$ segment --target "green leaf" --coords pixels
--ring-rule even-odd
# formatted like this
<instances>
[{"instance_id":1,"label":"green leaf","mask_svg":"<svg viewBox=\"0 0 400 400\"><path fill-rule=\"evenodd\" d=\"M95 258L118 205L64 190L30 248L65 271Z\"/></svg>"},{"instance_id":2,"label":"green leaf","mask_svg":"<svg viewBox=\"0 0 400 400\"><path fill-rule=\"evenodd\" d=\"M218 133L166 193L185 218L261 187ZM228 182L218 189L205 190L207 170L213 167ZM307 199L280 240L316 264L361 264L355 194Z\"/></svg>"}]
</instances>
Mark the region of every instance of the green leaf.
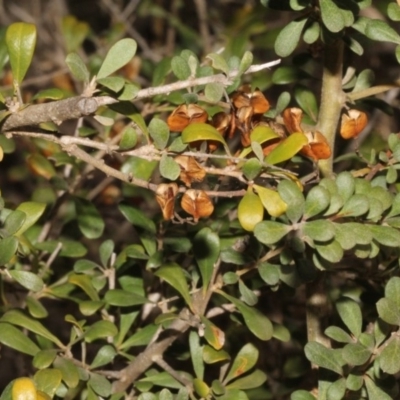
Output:
<instances>
[{"instance_id":1,"label":"green leaf","mask_svg":"<svg viewBox=\"0 0 400 400\"><path fill-rule=\"evenodd\" d=\"M11 325L7 323L0 322L0 343L13 349L19 352L33 356L40 351L40 348L30 339L26 336L18 329Z\"/></svg>"},{"instance_id":2,"label":"green leaf","mask_svg":"<svg viewBox=\"0 0 400 400\"><path fill-rule=\"evenodd\" d=\"M149 324L141 329L140 329L131 336L123 343L119 347L120 350L125 350L131 348L131 347L148 345L153 338L159 328L159 325L153 324Z\"/></svg>"},{"instance_id":3,"label":"green leaf","mask_svg":"<svg viewBox=\"0 0 400 400\"><path fill-rule=\"evenodd\" d=\"M4 314L1 318L1 322L7 322L11 324L19 326L37 334L43 337L56 344L59 348L65 348L61 341L39 322L31 318L24 315L21 311L17 310L10 310Z\"/></svg>"},{"instance_id":4,"label":"green leaf","mask_svg":"<svg viewBox=\"0 0 400 400\"><path fill-rule=\"evenodd\" d=\"M91 342L102 338L113 337L117 335L118 331L117 327L111 322L106 320L102 320L96 322L89 327L86 331L84 336L86 342L91 343Z\"/></svg>"},{"instance_id":5,"label":"green leaf","mask_svg":"<svg viewBox=\"0 0 400 400\"><path fill-rule=\"evenodd\" d=\"M306 17L305 19L297 20L292 21L283 28L278 35L275 41L274 47L276 52L278 56L282 57L286 57L290 55L295 49L299 41L302 32L304 27L307 22Z\"/></svg>"},{"instance_id":6,"label":"green leaf","mask_svg":"<svg viewBox=\"0 0 400 400\"><path fill-rule=\"evenodd\" d=\"M88 386L97 394L102 397L106 397L110 396L112 388L111 383L102 375L92 373L88 382Z\"/></svg>"},{"instance_id":7,"label":"green leaf","mask_svg":"<svg viewBox=\"0 0 400 400\"><path fill-rule=\"evenodd\" d=\"M343 361L340 352L336 350L327 348L320 343L311 341L307 343L304 350L306 356L309 361L319 366L320 367L328 369L335 372L340 375L342 375L342 369Z\"/></svg>"},{"instance_id":8,"label":"green leaf","mask_svg":"<svg viewBox=\"0 0 400 400\"><path fill-rule=\"evenodd\" d=\"M223 292L218 290L219 295L220 294L236 306L236 307L242 315L246 325L253 334L260 339L266 341L271 339L273 335L273 326L270 320L266 317L259 311L253 307L248 306L241 301Z\"/></svg>"},{"instance_id":9,"label":"green leaf","mask_svg":"<svg viewBox=\"0 0 400 400\"><path fill-rule=\"evenodd\" d=\"M347 241L354 241L354 243L362 245L367 245L371 243L372 239L372 235L371 231L367 225L361 223L351 222L340 224L340 229L341 229L348 233L351 237L347 237Z\"/></svg>"},{"instance_id":10,"label":"green leaf","mask_svg":"<svg viewBox=\"0 0 400 400\"><path fill-rule=\"evenodd\" d=\"M353 342L353 338L346 332L341 328L336 326L329 326L324 332L325 335L339 343L351 343Z\"/></svg>"},{"instance_id":11,"label":"green leaf","mask_svg":"<svg viewBox=\"0 0 400 400\"><path fill-rule=\"evenodd\" d=\"M254 189L256 190L259 197L264 207L267 211L270 216L274 217L278 217L286 212L287 208L287 204L283 201L279 193L275 190L270 189L259 185L253 185Z\"/></svg>"},{"instance_id":12,"label":"green leaf","mask_svg":"<svg viewBox=\"0 0 400 400\"><path fill-rule=\"evenodd\" d=\"M63 17L61 26L63 37L65 41L67 52L77 51L82 44L85 39L88 35L90 31L90 27L88 23L81 21L77 20L75 16L69 15Z\"/></svg>"},{"instance_id":13,"label":"green leaf","mask_svg":"<svg viewBox=\"0 0 400 400\"><path fill-rule=\"evenodd\" d=\"M18 246L18 240L13 236L9 236L11 237L6 237L2 239L0 239L0 265L1 267L8 263L13 257L15 254L17 250Z\"/></svg>"},{"instance_id":14,"label":"green leaf","mask_svg":"<svg viewBox=\"0 0 400 400\"><path fill-rule=\"evenodd\" d=\"M266 156L264 161L268 164L274 165L290 159L295 155L302 149L304 145L308 144L308 140L306 136L302 133L294 133L285 139Z\"/></svg>"},{"instance_id":15,"label":"green leaf","mask_svg":"<svg viewBox=\"0 0 400 400\"><path fill-rule=\"evenodd\" d=\"M321 186L314 186L307 195L305 203L305 207L304 218L307 219L311 218L321 213L327 209L330 203L330 199L331 197L329 191L325 188Z\"/></svg>"},{"instance_id":16,"label":"green leaf","mask_svg":"<svg viewBox=\"0 0 400 400\"><path fill-rule=\"evenodd\" d=\"M204 373L203 350L203 346L200 345L200 339L198 333L192 330L189 335L189 344L191 359L195 373L196 378L202 381L204 377Z\"/></svg>"},{"instance_id":17,"label":"green leaf","mask_svg":"<svg viewBox=\"0 0 400 400\"><path fill-rule=\"evenodd\" d=\"M225 89L223 84L215 82L214 82L206 84L204 91L204 94L207 100L208 100L212 103L216 103L220 101L224 95L224 91Z\"/></svg>"},{"instance_id":18,"label":"green leaf","mask_svg":"<svg viewBox=\"0 0 400 400\"><path fill-rule=\"evenodd\" d=\"M128 307L147 303L149 302L146 298L135 293L133 293L120 289L112 289L107 291L105 295L104 299L108 304L119 307Z\"/></svg>"},{"instance_id":19,"label":"green leaf","mask_svg":"<svg viewBox=\"0 0 400 400\"><path fill-rule=\"evenodd\" d=\"M104 230L105 224L100 214L95 206L91 201L81 198L75 198L75 203L77 218L78 225L80 230L85 237L89 239L94 239L99 238L102 234Z\"/></svg>"},{"instance_id":20,"label":"green leaf","mask_svg":"<svg viewBox=\"0 0 400 400\"><path fill-rule=\"evenodd\" d=\"M262 262L258 267L258 271L260 275L261 278L269 285L273 286L278 284L280 279L280 267L277 265L271 264L267 262Z\"/></svg>"},{"instance_id":21,"label":"green leaf","mask_svg":"<svg viewBox=\"0 0 400 400\"><path fill-rule=\"evenodd\" d=\"M309 26L308 26L303 35L303 39L307 44L311 44L316 42L318 39L320 35L320 26L318 22L314 22Z\"/></svg>"},{"instance_id":22,"label":"green leaf","mask_svg":"<svg viewBox=\"0 0 400 400\"><path fill-rule=\"evenodd\" d=\"M400 309L396 308L396 303L390 299L386 298L381 298L377 303L376 305L378 314L381 319L389 324L394 325L400 325Z\"/></svg>"},{"instance_id":23,"label":"green leaf","mask_svg":"<svg viewBox=\"0 0 400 400\"><path fill-rule=\"evenodd\" d=\"M172 71L178 79L183 81L188 79L191 75L191 70L187 60L180 56L176 56L172 58L171 63L171 67Z\"/></svg>"},{"instance_id":24,"label":"green leaf","mask_svg":"<svg viewBox=\"0 0 400 400\"><path fill-rule=\"evenodd\" d=\"M372 354L370 349L366 348L366 347L359 343L349 343L344 346L342 353L343 358L348 364L357 366L364 365L370 358Z\"/></svg>"},{"instance_id":25,"label":"green leaf","mask_svg":"<svg viewBox=\"0 0 400 400\"><path fill-rule=\"evenodd\" d=\"M165 178L173 181L177 179L180 175L181 170L179 164L175 161L173 157L163 154L161 158L159 167L161 176Z\"/></svg>"},{"instance_id":26,"label":"green leaf","mask_svg":"<svg viewBox=\"0 0 400 400\"><path fill-rule=\"evenodd\" d=\"M155 234L156 232L156 228L155 224L151 219L147 217L139 210L133 207L124 204L120 204L119 209L126 219L133 225Z\"/></svg>"},{"instance_id":27,"label":"green leaf","mask_svg":"<svg viewBox=\"0 0 400 400\"><path fill-rule=\"evenodd\" d=\"M342 216L351 217L355 217L360 216L367 213L369 209L369 205L368 196L361 194L355 194L349 198L345 203L338 215Z\"/></svg>"},{"instance_id":28,"label":"green leaf","mask_svg":"<svg viewBox=\"0 0 400 400\"><path fill-rule=\"evenodd\" d=\"M391 247L396 247L396 248L400 247L400 234L399 230L392 227L387 226L375 225L371 225L370 228L373 238L379 243L386 246Z\"/></svg>"},{"instance_id":29,"label":"green leaf","mask_svg":"<svg viewBox=\"0 0 400 400\"><path fill-rule=\"evenodd\" d=\"M394 3L389 3L387 7L387 14L390 19L397 22L400 21L400 5L393 2Z\"/></svg>"},{"instance_id":30,"label":"green leaf","mask_svg":"<svg viewBox=\"0 0 400 400\"><path fill-rule=\"evenodd\" d=\"M136 52L137 46L136 41L130 38L126 38L120 40L113 45L108 52L97 74L97 79L101 79L106 77L110 75L128 63L134 56Z\"/></svg>"},{"instance_id":31,"label":"green leaf","mask_svg":"<svg viewBox=\"0 0 400 400\"><path fill-rule=\"evenodd\" d=\"M316 249L319 255L324 259L332 263L336 263L341 261L343 257L344 254L343 249L340 245L338 241L334 240L326 244L319 244L315 246Z\"/></svg>"},{"instance_id":32,"label":"green leaf","mask_svg":"<svg viewBox=\"0 0 400 400\"><path fill-rule=\"evenodd\" d=\"M56 357L54 364L54 367L61 371L62 379L66 384L70 388L75 388L78 384L80 379L79 378L78 367L74 364L69 359L62 357Z\"/></svg>"},{"instance_id":33,"label":"green leaf","mask_svg":"<svg viewBox=\"0 0 400 400\"><path fill-rule=\"evenodd\" d=\"M162 120L158 118L153 118L150 122L148 127L151 138L152 138L157 149L162 150L167 146L169 138L170 133L168 125Z\"/></svg>"},{"instance_id":34,"label":"green leaf","mask_svg":"<svg viewBox=\"0 0 400 400\"><path fill-rule=\"evenodd\" d=\"M211 60L212 67L223 72L228 75L229 73L229 67L227 63L223 57L219 54L215 53L212 53L208 55L205 57Z\"/></svg>"},{"instance_id":35,"label":"green leaf","mask_svg":"<svg viewBox=\"0 0 400 400\"><path fill-rule=\"evenodd\" d=\"M207 227L202 229L198 232L194 238L193 243L193 250L196 261L199 267L203 283L203 287L204 291L206 291L210 282L211 278L213 272L220 253L220 243L219 236Z\"/></svg>"},{"instance_id":36,"label":"green leaf","mask_svg":"<svg viewBox=\"0 0 400 400\"><path fill-rule=\"evenodd\" d=\"M12 277L14 279L20 284L27 289L34 292L37 292L43 289L44 285L44 283L42 279L34 273L28 271L16 270L10 270L9 273Z\"/></svg>"},{"instance_id":37,"label":"green leaf","mask_svg":"<svg viewBox=\"0 0 400 400\"><path fill-rule=\"evenodd\" d=\"M398 44L400 43L400 35L384 21L376 19L368 19L368 21L365 32L365 35L369 38L376 41L381 41L392 42Z\"/></svg>"},{"instance_id":38,"label":"green leaf","mask_svg":"<svg viewBox=\"0 0 400 400\"><path fill-rule=\"evenodd\" d=\"M158 386L171 388L173 389L177 389L182 387L182 384L179 382L168 373L163 371L158 373L153 374L141 379L139 382L148 382Z\"/></svg>"},{"instance_id":39,"label":"green leaf","mask_svg":"<svg viewBox=\"0 0 400 400\"><path fill-rule=\"evenodd\" d=\"M40 369L44 369L49 367L53 362L57 355L57 350L55 349L45 349L47 350L42 350L37 353L33 359L32 363L35 368Z\"/></svg>"},{"instance_id":40,"label":"green leaf","mask_svg":"<svg viewBox=\"0 0 400 400\"><path fill-rule=\"evenodd\" d=\"M116 93L120 92L123 88L125 84L125 79L121 77L117 76L107 76L109 77L101 78L102 79L97 78L97 83L108 89Z\"/></svg>"},{"instance_id":41,"label":"green leaf","mask_svg":"<svg viewBox=\"0 0 400 400\"><path fill-rule=\"evenodd\" d=\"M281 240L285 235L289 233L292 228L291 226L279 222L273 221L264 221L257 224L254 230L255 237L262 243L268 245L274 244Z\"/></svg>"},{"instance_id":42,"label":"green leaf","mask_svg":"<svg viewBox=\"0 0 400 400\"><path fill-rule=\"evenodd\" d=\"M321 220L309 221L305 222L302 227L302 233L307 236L316 241L323 242L329 241L334 238L335 234L335 229L333 223L329 220Z\"/></svg>"},{"instance_id":43,"label":"green leaf","mask_svg":"<svg viewBox=\"0 0 400 400\"><path fill-rule=\"evenodd\" d=\"M15 236L19 236L23 234L26 230L33 226L42 215L46 207L46 204L37 202L22 202L16 209L25 213L26 217L24 222L15 234Z\"/></svg>"},{"instance_id":44,"label":"green leaf","mask_svg":"<svg viewBox=\"0 0 400 400\"><path fill-rule=\"evenodd\" d=\"M262 169L262 166L260 161L256 158L250 158L243 164L242 171L245 177L249 180L254 180L260 173Z\"/></svg>"},{"instance_id":45,"label":"green leaf","mask_svg":"<svg viewBox=\"0 0 400 400\"><path fill-rule=\"evenodd\" d=\"M238 75L240 75L244 73L251 65L253 61L253 54L249 51L245 51L240 62L238 73Z\"/></svg>"},{"instance_id":46,"label":"green leaf","mask_svg":"<svg viewBox=\"0 0 400 400\"><path fill-rule=\"evenodd\" d=\"M95 369L108 364L111 363L117 354L117 353L113 346L109 345L104 345L104 346L100 348L95 357L90 365L90 369Z\"/></svg>"},{"instance_id":47,"label":"green leaf","mask_svg":"<svg viewBox=\"0 0 400 400\"><path fill-rule=\"evenodd\" d=\"M294 92L294 97L297 103L312 120L315 121L317 120L318 112L318 105L317 100L313 92L308 88L302 85L296 85Z\"/></svg>"},{"instance_id":48,"label":"green leaf","mask_svg":"<svg viewBox=\"0 0 400 400\"><path fill-rule=\"evenodd\" d=\"M208 343L215 349L220 351L225 343L225 336L224 332L215 325L208 319L205 317L201 316L201 320L203 325L204 325L204 337Z\"/></svg>"},{"instance_id":49,"label":"green leaf","mask_svg":"<svg viewBox=\"0 0 400 400\"><path fill-rule=\"evenodd\" d=\"M229 371L227 375L224 379L224 383L226 384L241 375L242 375L254 367L258 359L259 354L258 350L253 344L249 343L242 347L235 358Z\"/></svg>"},{"instance_id":50,"label":"green leaf","mask_svg":"<svg viewBox=\"0 0 400 400\"><path fill-rule=\"evenodd\" d=\"M192 309L192 301L191 297L189 293L188 285L182 268L177 264L172 262L165 265L155 272L155 275L164 280L171 286L180 293L187 304Z\"/></svg>"},{"instance_id":51,"label":"green leaf","mask_svg":"<svg viewBox=\"0 0 400 400\"><path fill-rule=\"evenodd\" d=\"M197 141L201 141L208 140L217 141L223 144L226 150L229 152L228 147L224 139L220 133L212 126L208 124L202 123L192 123L187 126L182 132L182 139L183 143L191 143Z\"/></svg>"},{"instance_id":52,"label":"green leaf","mask_svg":"<svg viewBox=\"0 0 400 400\"><path fill-rule=\"evenodd\" d=\"M238 217L241 227L247 231L253 231L258 223L263 220L264 212L264 208L259 196L254 193L250 188L240 201L238 208Z\"/></svg>"},{"instance_id":53,"label":"green leaf","mask_svg":"<svg viewBox=\"0 0 400 400\"><path fill-rule=\"evenodd\" d=\"M391 375L397 374L400 370L400 338L397 336L393 336L388 342L379 356L379 364L382 371L388 374L393 374Z\"/></svg>"},{"instance_id":54,"label":"green leaf","mask_svg":"<svg viewBox=\"0 0 400 400\"><path fill-rule=\"evenodd\" d=\"M217 363L217 362L229 360L230 358L229 354L226 351L222 350L216 350L212 347L206 344L203 348L203 358L205 363L210 364Z\"/></svg>"},{"instance_id":55,"label":"green leaf","mask_svg":"<svg viewBox=\"0 0 400 400\"><path fill-rule=\"evenodd\" d=\"M305 390L297 390L291 394L290 400L316 400L316 398L309 392Z\"/></svg>"},{"instance_id":56,"label":"green leaf","mask_svg":"<svg viewBox=\"0 0 400 400\"><path fill-rule=\"evenodd\" d=\"M396 308L400 310L400 277L392 277L387 283L385 287L385 297L389 299L396 304Z\"/></svg>"},{"instance_id":57,"label":"green leaf","mask_svg":"<svg viewBox=\"0 0 400 400\"><path fill-rule=\"evenodd\" d=\"M37 249L45 251L51 253L59 246L60 242L62 246L60 251L59 256L68 257L82 257L86 254L87 250L81 242L70 240L61 237L56 240L48 240L44 242L36 243L35 246Z\"/></svg>"},{"instance_id":58,"label":"green leaf","mask_svg":"<svg viewBox=\"0 0 400 400\"><path fill-rule=\"evenodd\" d=\"M320 7L322 20L327 29L332 32L338 32L345 28L345 22L340 8L331 0L320 0Z\"/></svg>"},{"instance_id":59,"label":"green leaf","mask_svg":"<svg viewBox=\"0 0 400 400\"><path fill-rule=\"evenodd\" d=\"M336 179L336 183L338 190L338 191L344 202L348 201L353 194L355 190L355 180L351 173L346 171L339 174L338 175Z\"/></svg>"},{"instance_id":60,"label":"green leaf","mask_svg":"<svg viewBox=\"0 0 400 400\"><path fill-rule=\"evenodd\" d=\"M37 33L35 25L22 22L17 22L12 24L7 28L6 35L6 43L8 50L13 77L16 82L20 84L24 78L32 60L37 38Z\"/></svg>"},{"instance_id":61,"label":"green leaf","mask_svg":"<svg viewBox=\"0 0 400 400\"><path fill-rule=\"evenodd\" d=\"M48 316L48 312L41 302L29 294L26 298L26 303L28 308L29 314L33 317L37 319L45 318Z\"/></svg>"},{"instance_id":62,"label":"green leaf","mask_svg":"<svg viewBox=\"0 0 400 400\"><path fill-rule=\"evenodd\" d=\"M37 389L45 393L52 399L61 383L62 378L62 374L60 370L52 368L47 368L49 369L45 369L37 371L34 376L34 380L36 384Z\"/></svg>"},{"instance_id":63,"label":"green leaf","mask_svg":"<svg viewBox=\"0 0 400 400\"><path fill-rule=\"evenodd\" d=\"M361 333L362 329L362 313L359 304L352 300L348 298L342 298L336 302L336 308L342 320L347 327L354 336L358 338Z\"/></svg>"},{"instance_id":64,"label":"green leaf","mask_svg":"<svg viewBox=\"0 0 400 400\"><path fill-rule=\"evenodd\" d=\"M272 81L274 84L278 84L282 85L296 82L296 83L302 79L306 79L312 77L308 73L296 67L290 66L286 66L284 67L280 67L275 70L272 76Z\"/></svg>"},{"instance_id":65,"label":"green leaf","mask_svg":"<svg viewBox=\"0 0 400 400\"><path fill-rule=\"evenodd\" d=\"M253 150L254 152L253 146L254 142L261 144L265 143L271 140L276 139L280 137L278 134L269 127L261 125L254 127L250 134L251 147L244 148L238 157L245 157L249 155ZM261 161L265 157L262 155ZM262 148L261 150L261 155L262 153Z\"/></svg>"},{"instance_id":66,"label":"green leaf","mask_svg":"<svg viewBox=\"0 0 400 400\"><path fill-rule=\"evenodd\" d=\"M15 235L18 230L22 227L26 218L26 214L25 213L21 211L15 210L16 211L11 211L6 217L5 221L4 222L3 228L7 235Z\"/></svg>"},{"instance_id":67,"label":"green leaf","mask_svg":"<svg viewBox=\"0 0 400 400\"><path fill-rule=\"evenodd\" d=\"M107 267L110 259L114 251L114 244L113 240L109 239L103 242L100 246L99 251L100 260L103 267Z\"/></svg>"},{"instance_id":68,"label":"green leaf","mask_svg":"<svg viewBox=\"0 0 400 400\"><path fill-rule=\"evenodd\" d=\"M64 97L64 93L61 89L55 88L52 88L48 89L42 90L38 92L33 96L32 100L41 100L45 99L58 100L62 99Z\"/></svg>"},{"instance_id":69,"label":"green leaf","mask_svg":"<svg viewBox=\"0 0 400 400\"><path fill-rule=\"evenodd\" d=\"M99 296L93 285L91 277L89 275L77 274L73 274L75 273L68 275L68 282L77 286L81 288L87 295L90 299L94 301L98 301L99 300Z\"/></svg>"},{"instance_id":70,"label":"green leaf","mask_svg":"<svg viewBox=\"0 0 400 400\"><path fill-rule=\"evenodd\" d=\"M393 400L392 396L390 396L375 384L377 383L371 379L367 374L364 379L365 384L367 391L368 398L370 399L389 400Z\"/></svg>"},{"instance_id":71,"label":"green leaf","mask_svg":"<svg viewBox=\"0 0 400 400\"><path fill-rule=\"evenodd\" d=\"M287 205L286 215L292 223L298 222L302 216L304 212L304 208L305 204L304 196L299 187L295 182L288 180L281 180L278 185L277 189L279 194L282 199Z\"/></svg>"},{"instance_id":72,"label":"green leaf","mask_svg":"<svg viewBox=\"0 0 400 400\"><path fill-rule=\"evenodd\" d=\"M360 390L362 387L364 383L364 381L362 375L355 373L350 373L347 377L346 382L346 386L349 390L356 391Z\"/></svg>"},{"instance_id":73,"label":"green leaf","mask_svg":"<svg viewBox=\"0 0 400 400\"><path fill-rule=\"evenodd\" d=\"M90 76L89 72L85 64L82 59L77 53L73 52L68 54L65 61L69 69L74 77L75 78L79 81L81 81L87 83L89 82Z\"/></svg>"}]
</instances>

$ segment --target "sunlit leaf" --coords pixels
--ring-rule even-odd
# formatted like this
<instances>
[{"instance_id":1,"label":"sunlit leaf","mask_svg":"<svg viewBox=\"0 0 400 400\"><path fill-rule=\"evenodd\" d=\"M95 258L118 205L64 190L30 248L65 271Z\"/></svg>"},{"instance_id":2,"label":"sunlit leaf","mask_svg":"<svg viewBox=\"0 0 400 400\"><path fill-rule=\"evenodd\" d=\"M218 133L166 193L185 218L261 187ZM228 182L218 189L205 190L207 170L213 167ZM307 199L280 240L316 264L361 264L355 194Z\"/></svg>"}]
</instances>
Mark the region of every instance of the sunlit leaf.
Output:
<instances>
[{"instance_id":1,"label":"sunlit leaf","mask_svg":"<svg viewBox=\"0 0 400 400\"><path fill-rule=\"evenodd\" d=\"M34 51L36 45L37 33L35 25L22 22L17 22L12 24L7 28L6 37L6 43L8 50L14 80L19 84L24 78L32 60Z\"/></svg>"}]
</instances>

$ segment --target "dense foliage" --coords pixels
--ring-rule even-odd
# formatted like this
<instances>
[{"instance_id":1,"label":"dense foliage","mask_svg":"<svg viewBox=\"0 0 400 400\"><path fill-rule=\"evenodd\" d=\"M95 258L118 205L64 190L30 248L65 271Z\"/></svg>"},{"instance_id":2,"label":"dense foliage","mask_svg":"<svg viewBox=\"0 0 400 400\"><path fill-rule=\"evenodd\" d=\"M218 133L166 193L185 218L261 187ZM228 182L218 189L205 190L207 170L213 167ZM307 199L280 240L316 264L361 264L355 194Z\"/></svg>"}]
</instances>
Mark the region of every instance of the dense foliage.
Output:
<instances>
[{"instance_id":1,"label":"dense foliage","mask_svg":"<svg viewBox=\"0 0 400 400\"><path fill-rule=\"evenodd\" d=\"M71 15L63 15L58 38L65 50L62 69L53 75L52 84L33 86L28 70L35 67L35 54L43 49L40 39L46 28L27 22L10 22L0 35L0 64L4 86L1 93L0 262L2 301L0 324L1 351L11 365L1 400L124 398L146 400L218 399L222 400L293 399L396 399L399 395L400 349L400 182L400 134L377 126L377 119L398 113L398 81L388 73L374 87L373 54L383 42L392 66L400 63L400 2L361 0L265 0L232 6L233 19L226 18L226 5L197 0L190 5L173 2L164 8L159 2L145 1L101 2L115 20L100 34L88 22ZM138 31L130 25L135 11L139 18Z\"/></svg>"}]
</instances>

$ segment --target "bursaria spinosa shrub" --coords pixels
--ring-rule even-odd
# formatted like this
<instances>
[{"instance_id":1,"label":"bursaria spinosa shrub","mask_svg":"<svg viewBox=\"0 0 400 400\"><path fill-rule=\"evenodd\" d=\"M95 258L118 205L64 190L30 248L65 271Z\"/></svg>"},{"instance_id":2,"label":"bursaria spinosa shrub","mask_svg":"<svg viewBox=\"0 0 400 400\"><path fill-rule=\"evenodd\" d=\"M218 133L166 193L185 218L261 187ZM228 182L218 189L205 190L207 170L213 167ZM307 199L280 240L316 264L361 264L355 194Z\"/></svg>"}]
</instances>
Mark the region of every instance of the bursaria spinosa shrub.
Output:
<instances>
[{"instance_id":1,"label":"bursaria spinosa shrub","mask_svg":"<svg viewBox=\"0 0 400 400\"><path fill-rule=\"evenodd\" d=\"M41 26L26 22L11 22L0 34L0 64L2 69L0 157L0 268L2 283L0 334L1 352L20 366L4 383L1 400L44 399L138 399L142 400L391 399L399 398L400 306L399 252L400 246L400 134L392 130L383 136L374 124L380 116L398 114L398 96L381 96L399 85L388 75L376 80L368 57L383 41L396 69L400 60L400 4L395 1L320 0L262 1L236 8L236 19L227 21L223 6L199 1L170 10L148 0L137 2L137 15L161 28L168 26L168 35L155 36L169 44L168 54L146 42L141 32L112 22L103 36L92 31L87 21L64 15L58 35L66 50L61 77L31 89L29 73L40 50ZM200 25L199 34L179 14L181 8L194 7ZM213 49L219 31L213 29L211 16L219 18L225 48ZM103 2L115 19L124 15L118 6ZM97 50L88 52L88 42Z\"/></svg>"}]
</instances>

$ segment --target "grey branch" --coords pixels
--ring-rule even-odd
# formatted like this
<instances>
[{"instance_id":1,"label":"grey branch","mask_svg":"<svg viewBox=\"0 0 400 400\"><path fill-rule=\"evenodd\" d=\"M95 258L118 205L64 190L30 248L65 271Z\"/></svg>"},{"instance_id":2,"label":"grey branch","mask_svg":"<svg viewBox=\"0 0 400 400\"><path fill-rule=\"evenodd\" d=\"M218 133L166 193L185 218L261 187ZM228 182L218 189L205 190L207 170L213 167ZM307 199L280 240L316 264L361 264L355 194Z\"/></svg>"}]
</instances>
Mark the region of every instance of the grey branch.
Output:
<instances>
[{"instance_id":1,"label":"grey branch","mask_svg":"<svg viewBox=\"0 0 400 400\"><path fill-rule=\"evenodd\" d=\"M113 104L119 101L109 96L90 97L78 96L72 98L40 104L36 104L30 105L16 112L10 114L4 121L1 127L1 131L5 132L23 127L32 126L37 126L42 123L47 122L52 122L59 124L64 121L72 119L76 119L94 114L100 106ZM220 83L225 86L229 86L237 75L237 71L232 71L229 75L219 74L176 82L162 86L143 89L139 91L133 101L151 97L162 94L168 94L171 92L196 86L204 85L208 83ZM244 74L249 74L270 68L280 63L280 59L263 64L251 66Z\"/></svg>"}]
</instances>

